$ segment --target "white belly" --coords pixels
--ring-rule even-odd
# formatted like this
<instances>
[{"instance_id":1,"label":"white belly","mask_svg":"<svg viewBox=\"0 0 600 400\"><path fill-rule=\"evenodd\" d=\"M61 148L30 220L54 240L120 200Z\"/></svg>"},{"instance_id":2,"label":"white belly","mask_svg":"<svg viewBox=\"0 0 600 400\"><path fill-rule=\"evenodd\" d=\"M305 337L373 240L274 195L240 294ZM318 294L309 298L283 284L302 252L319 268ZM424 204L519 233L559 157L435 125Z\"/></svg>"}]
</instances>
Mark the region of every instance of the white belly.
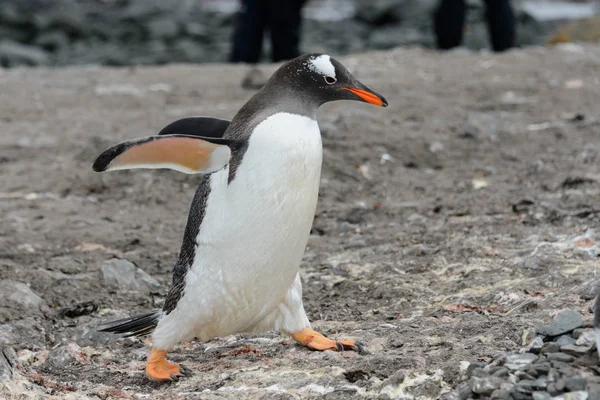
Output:
<instances>
[{"instance_id":1,"label":"white belly","mask_svg":"<svg viewBox=\"0 0 600 400\"><path fill-rule=\"evenodd\" d=\"M228 185L228 169L211 175L211 189L204 218L197 238L196 261L186 276L186 287L182 301L191 323L196 325L195 336L205 339L246 331L261 320L279 304L294 281L306 246L316 207L322 159L322 142L317 122L311 118L288 114L276 114L263 122L254 130L242 162L238 167L235 179Z\"/></svg>"}]
</instances>

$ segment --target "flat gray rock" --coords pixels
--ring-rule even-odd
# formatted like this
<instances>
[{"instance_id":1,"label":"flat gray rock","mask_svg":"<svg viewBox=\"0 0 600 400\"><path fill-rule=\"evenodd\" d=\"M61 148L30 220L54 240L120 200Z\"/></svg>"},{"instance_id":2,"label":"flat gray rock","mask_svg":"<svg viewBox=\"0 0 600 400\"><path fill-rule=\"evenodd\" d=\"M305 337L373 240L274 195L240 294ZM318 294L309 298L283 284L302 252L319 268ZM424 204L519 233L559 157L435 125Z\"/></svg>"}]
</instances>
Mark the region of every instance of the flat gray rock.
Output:
<instances>
[{"instance_id":1,"label":"flat gray rock","mask_svg":"<svg viewBox=\"0 0 600 400\"><path fill-rule=\"evenodd\" d=\"M160 288L160 284L151 276L141 269L137 267L131 262L125 259L115 258L103 262L101 268L102 277L106 283L133 290L145 291L149 291Z\"/></svg>"},{"instance_id":2,"label":"flat gray rock","mask_svg":"<svg viewBox=\"0 0 600 400\"><path fill-rule=\"evenodd\" d=\"M583 319L580 313L571 310L567 310L559 313L553 320L550 324L538 328L537 333L546 336L556 336L564 334L572 331L583 326Z\"/></svg>"}]
</instances>

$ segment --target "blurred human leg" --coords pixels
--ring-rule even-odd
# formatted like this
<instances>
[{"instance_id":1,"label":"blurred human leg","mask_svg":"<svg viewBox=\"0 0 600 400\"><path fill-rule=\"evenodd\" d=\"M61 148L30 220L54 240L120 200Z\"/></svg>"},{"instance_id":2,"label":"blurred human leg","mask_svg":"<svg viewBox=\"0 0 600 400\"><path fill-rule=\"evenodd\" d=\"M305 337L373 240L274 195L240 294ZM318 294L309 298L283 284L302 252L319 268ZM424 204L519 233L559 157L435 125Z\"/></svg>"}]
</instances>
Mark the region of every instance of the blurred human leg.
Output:
<instances>
[{"instance_id":1,"label":"blurred human leg","mask_svg":"<svg viewBox=\"0 0 600 400\"><path fill-rule=\"evenodd\" d=\"M241 0L241 10L237 20L233 36L233 42L232 51L230 57L231 62L259 63L261 57L262 49L263 34L267 22L266 15L266 0Z\"/></svg>"},{"instance_id":2,"label":"blurred human leg","mask_svg":"<svg viewBox=\"0 0 600 400\"><path fill-rule=\"evenodd\" d=\"M486 17L491 44L494 51L498 52L506 50L514 46L515 40L515 15L509 0L485 0L486 6Z\"/></svg>"},{"instance_id":3,"label":"blurred human leg","mask_svg":"<svg viewBox=\"0 0 600 400\"><path fill-rule=\"evenodd\" d=\"M272 48L272 61L275 62L292 59L300 55L300 50L299 50L302 14L302 8L307 0L269 0L269 25Z\"/></svg>"},{"instance_id":4,"label":"blurred human leg","mask_svg":"<svg viewBox=\"0 0 600 400\"><path fill-rule=\"evenodd\" d=\"M465 20L466 6L464 0L440 0L437 8L434 14L434 30L436 38L437 48L445 50L458 46L462 43L464 24Z\"/></svg>"}]
</instances>

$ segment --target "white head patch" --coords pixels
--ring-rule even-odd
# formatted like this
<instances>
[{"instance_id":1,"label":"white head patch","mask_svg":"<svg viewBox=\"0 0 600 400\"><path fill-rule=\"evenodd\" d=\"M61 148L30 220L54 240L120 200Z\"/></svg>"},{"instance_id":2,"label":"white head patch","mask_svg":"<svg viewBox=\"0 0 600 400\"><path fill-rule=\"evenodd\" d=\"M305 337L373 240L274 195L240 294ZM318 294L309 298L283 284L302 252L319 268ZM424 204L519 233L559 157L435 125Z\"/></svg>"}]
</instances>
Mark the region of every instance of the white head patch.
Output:
<instances>
[{"instance_id":1,"label":"white head patch","mask_svg":"<svg viewBox=\"0 0 600 400\"><path fill-rule=\"evenodd\" d=\"M308 67L313 71L318 73L324 76L330 76L335 78L336 77L334 65L331 63L329 55L321 55L310 59L308 63Z\"/></svg>"}]
</instances>

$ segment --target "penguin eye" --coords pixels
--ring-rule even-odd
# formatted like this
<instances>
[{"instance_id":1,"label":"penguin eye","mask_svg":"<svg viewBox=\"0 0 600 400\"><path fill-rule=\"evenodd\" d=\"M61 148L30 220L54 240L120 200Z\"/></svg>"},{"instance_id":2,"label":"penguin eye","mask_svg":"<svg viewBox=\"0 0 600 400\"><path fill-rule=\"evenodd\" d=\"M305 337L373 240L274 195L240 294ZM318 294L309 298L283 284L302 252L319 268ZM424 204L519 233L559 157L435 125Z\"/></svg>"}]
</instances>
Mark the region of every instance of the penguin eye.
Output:
<instances>
[{"instance_id":1,"label":"penguin eye","mask_svg":"<svg viewBox=\"0 0 600 400\"><path fill-rule=\"evenodd\" d=\"M329 76L325 76L325 78L324 78L326 82L326 83L331 84L333 84L337 82L337 79L335 77Z\"/></svg>"}]
</instances>

